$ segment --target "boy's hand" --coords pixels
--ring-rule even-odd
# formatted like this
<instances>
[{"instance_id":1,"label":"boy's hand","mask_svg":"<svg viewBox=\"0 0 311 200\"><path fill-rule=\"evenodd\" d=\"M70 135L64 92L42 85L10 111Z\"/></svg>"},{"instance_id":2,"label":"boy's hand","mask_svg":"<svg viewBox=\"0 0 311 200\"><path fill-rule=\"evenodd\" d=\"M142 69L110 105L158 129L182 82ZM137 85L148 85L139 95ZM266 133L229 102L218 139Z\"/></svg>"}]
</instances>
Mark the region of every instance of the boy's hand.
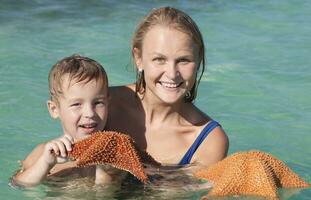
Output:
<instances>
[{"instance_id":1,"label":"boy's hand","mask_svg":"<svg viewBox=\"0 0 311 200\"><path fill-rule=\"evenodd\" d=\"M45 145L44 151L42 156L47 163L52 166L58 163L64 163L68 161L67 154L67 152L72 150L73 138L69 135L65 135L61 137L50 141Z\"/></svg>"}]
</instances>

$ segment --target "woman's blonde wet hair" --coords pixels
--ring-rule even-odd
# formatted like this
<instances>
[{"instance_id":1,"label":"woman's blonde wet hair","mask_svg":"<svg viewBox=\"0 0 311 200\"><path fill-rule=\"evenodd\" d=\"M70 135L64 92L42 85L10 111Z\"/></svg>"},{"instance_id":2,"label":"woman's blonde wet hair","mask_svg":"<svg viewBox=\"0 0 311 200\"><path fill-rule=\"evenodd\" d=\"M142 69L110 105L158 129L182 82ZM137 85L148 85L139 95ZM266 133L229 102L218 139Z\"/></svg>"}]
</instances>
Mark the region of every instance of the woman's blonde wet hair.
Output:
<instances>
[{"instance_id":1,"label":"woman's blonde wet hair","mask_svg":"<svg viewBox=\"0 0 311 200\"><path fill-rule=\"evenodd\" d=\"M58 97L63 94L63 88L62 84L64 75L68 75L70 83L73 79L76 83L80 82L87 83L92 80L103 81L103 84L108 88L108 80L107 75L103 67L99 63L92 59L75 54L71 56L66 57L54 64L49 73L48 79L49 85L49 94L50 100L54 101L58 104Z\"/></svg>"},{"instance_id":2,"label":"woman's blonde wet hair","mask_svg":"<svg viewBox=\"0 0 311 200\"><path fill-rule=\"evenodd\" d=\"M197 71L200 71L198 78L196 73L196 80L192 88L187 93L185 97L185 102L192 102L196 98L198 85L203 74L205 69L205 49L204 45L203 38L199 29L195 22L191 18L191 17L182 11L175 8L169 7L162 7L160 8L154 9L141 21L133 35L132 40L131 48L132 52L132 59L135 60L134 55L134 49L137 49L140 54L142 53L142 46L143 40L147 32L155 26L158 25L162 25L170 27L189 35L197 46L199 50L199 65ZM139 71L136 68L136 93L144 94L145 89L145 83L143 71Z\"/></svg>"}]
</instances>

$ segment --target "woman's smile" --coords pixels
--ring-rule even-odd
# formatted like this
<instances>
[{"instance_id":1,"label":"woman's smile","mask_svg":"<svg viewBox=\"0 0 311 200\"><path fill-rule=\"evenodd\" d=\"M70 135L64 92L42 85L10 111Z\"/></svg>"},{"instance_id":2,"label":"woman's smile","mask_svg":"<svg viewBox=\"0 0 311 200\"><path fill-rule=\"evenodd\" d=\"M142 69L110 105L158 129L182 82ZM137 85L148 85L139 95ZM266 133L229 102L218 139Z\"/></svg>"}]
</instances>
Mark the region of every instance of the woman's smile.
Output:
<instances>
[{"instance_id":1,"label":"woman's smile","mask_svg":"<svg viewBox=\"0 0 311 200\"><path fill-rule=\"evenodd\" d=\"M170 82L159 81L159 83L160 83L162 87L166 88L175 89L181 86L183 82L178 83Z\"/></svg>"}]
</instances>

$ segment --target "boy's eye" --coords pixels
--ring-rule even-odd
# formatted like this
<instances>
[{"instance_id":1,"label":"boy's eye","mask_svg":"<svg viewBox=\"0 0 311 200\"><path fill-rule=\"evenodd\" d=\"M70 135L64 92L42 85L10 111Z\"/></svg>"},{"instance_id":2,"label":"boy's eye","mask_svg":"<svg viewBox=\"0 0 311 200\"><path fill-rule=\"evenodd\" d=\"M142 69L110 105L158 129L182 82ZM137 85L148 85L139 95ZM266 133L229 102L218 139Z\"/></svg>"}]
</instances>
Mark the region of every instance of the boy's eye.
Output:
<instances>
[{"instance_id":1,"label":"boy's eye","mask_svg":"<svg viewBox=\"0 0 311 200\"><path fill-rule=\"evenodd\" d=\"M96 100L95 105L106 105L106 102L104 101L97 101Z\"/></svg>"}]
</instances>

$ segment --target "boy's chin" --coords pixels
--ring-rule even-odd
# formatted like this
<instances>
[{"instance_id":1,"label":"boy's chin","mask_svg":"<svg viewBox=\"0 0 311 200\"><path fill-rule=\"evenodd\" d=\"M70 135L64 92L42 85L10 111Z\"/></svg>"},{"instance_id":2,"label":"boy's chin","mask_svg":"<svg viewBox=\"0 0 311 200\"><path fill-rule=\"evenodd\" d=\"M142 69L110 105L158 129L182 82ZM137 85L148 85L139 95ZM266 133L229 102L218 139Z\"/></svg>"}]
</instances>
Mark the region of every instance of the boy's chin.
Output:
<instances>
[{"instance_id":1,"label":"boy's chin","mask_svg":"<svg viewBox=\"0 0 311 200\"><path fill-rule=\"evenodd\" d=\"M88 131L81 134L80 133L80 137L78 138L82 139L86 138L90 136L96 132L98 132L98 130L91 130L93 131Z\"/></svg>"},{"instance_id":2,"label":"boy's chin","mask_svg":"<svg viewBox=\"0 0 311 200\"><path fill-rule=\"evenodd\" d=\"M90 137L92 133L83 133L81 134L82 133L75 135L74 140L76 142L84 139L89 137L89 135Z\"/></svg>"}]
</instances>

